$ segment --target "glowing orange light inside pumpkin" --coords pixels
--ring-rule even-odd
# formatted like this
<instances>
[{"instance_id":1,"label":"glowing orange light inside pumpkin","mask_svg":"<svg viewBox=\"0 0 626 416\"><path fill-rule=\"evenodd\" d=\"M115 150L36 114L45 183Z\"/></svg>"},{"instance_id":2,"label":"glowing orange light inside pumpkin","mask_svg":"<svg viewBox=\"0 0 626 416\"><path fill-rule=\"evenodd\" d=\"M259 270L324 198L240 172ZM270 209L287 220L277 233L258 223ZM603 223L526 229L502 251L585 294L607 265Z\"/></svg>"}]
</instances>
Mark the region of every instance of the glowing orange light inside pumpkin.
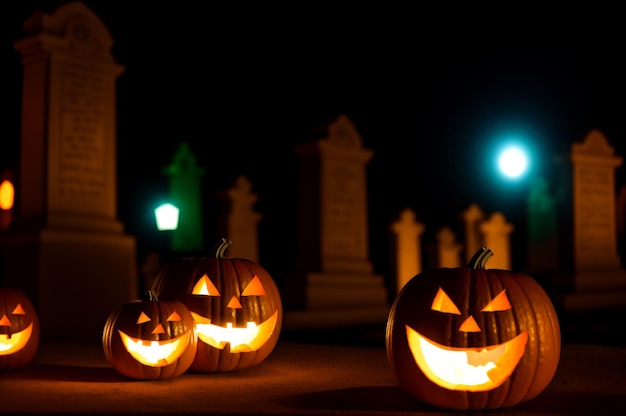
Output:
<instances>
[{"instance_id":1,"label":"glowing orange light inside pumpkin","mask_svg":"<svg viewBox=\"0 0 626 416\"><path fill-rule=\"evenodd\" d=\"M31 322L26 328L19 332L10 334L0 334L0 355L9 355L21 350L28 342L31 337L33 329L33 323ZM10 327L12 323L6 314L0 318L0 326L5 326ZM26 314L20 303L18 304L12 312L12 315L24 315Z\"/></svg>"},{"instance_id":2,"label":"glowing orange light inside pumpkin","mask_svg":"<svg viewBox=\"0 0 626 416\"><path fill-rule=\"evenodd\" d=\"M9 210L13 208L14 202L14 187L11 181L7 180L3 180L0 184L0 209L5 210Z\"/></svg>"},{"instance_id":3,"label":"glowing orange light inside pumpkin","mask_svg":"<svg viewBox=\"0 0 626 416\"><path fill-rule=\"evenodd\" d=\"M230 346L229 352L235 353L255 351L262 347L271 337L278 322L278 310L262 323L248 322L245 327L236 327L230 322L223 326L212 324L210 319L192 311L191 313L196 323L196 329L199 339L205 343L215 348L224 349L226 345ZM220 296L219 291L205 273L194 286L191 293L195 295L212 296ZM265 296L266 292L261 281L258 276L254 277L242 291L241 296ZM238 298L232 296L226 308L239 309L243 307Z\"/></svg>"},{"instance_id":4,"label":"glowing orange light inside pumpkin","mask_svg":"<svg viewBox=\"0 0 626 416\"><path fill-rule=\"evenodd\" d=\"M445 346L426 337L405 324L409 347L417 365L430 381L446 389L475 392L492 390L503 384L511 375L523 356L528 338L528 331L524 331L511 340L495 345L473 348L465 348ZM460 315L459 309L441 287L439 288L433 300L431 309L439 312ZM512 308L504 289L484 307L480 312L493 312L507 310ZM458 330L464 332L480 332L481 328L471 315L463 321Z\"/></svg>"},{"instance_id":5,"label":"glowing orange light inside pumpkin","mask_svg":"<svg viewBox=\"0 0 626 416\"><path fill-rule=\"evenodd\" d=\"M142 364L153 367L162 367L171 364L179 359L191 341L192 333L191 331L173 339L161 341L151 340L146 340L132 337L118 329L119 334L126 349L133 358ZM151 321L151 318L142 311L136 324L143 324ZM175 322L183 320L178 313L174 312L166 320ZM152 334L164 333L163 325L159 323L152 332Z\"/></svg>"}]
</instances>

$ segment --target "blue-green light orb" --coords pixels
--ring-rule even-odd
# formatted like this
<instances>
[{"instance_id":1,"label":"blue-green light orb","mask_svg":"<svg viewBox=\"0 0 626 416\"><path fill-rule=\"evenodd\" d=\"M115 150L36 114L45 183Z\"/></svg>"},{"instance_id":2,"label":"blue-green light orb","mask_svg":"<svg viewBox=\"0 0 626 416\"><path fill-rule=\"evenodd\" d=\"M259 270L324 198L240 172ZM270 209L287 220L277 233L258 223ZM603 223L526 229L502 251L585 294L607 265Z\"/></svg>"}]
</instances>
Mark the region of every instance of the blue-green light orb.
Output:
<instances>
[{"instance_id":1,"label":"blue-green light orb","mask_svg":"<svg viewBox=\"0 0 626 416\"><path fill-rule=\"evenodd\" d=\"M511 146L503 150L498 157L498 165L500 170L506 177L513 178L517 178L523 175L526 171L528 167L528 157L525 151L516 146Z\"/></svg>"}]
</instances>

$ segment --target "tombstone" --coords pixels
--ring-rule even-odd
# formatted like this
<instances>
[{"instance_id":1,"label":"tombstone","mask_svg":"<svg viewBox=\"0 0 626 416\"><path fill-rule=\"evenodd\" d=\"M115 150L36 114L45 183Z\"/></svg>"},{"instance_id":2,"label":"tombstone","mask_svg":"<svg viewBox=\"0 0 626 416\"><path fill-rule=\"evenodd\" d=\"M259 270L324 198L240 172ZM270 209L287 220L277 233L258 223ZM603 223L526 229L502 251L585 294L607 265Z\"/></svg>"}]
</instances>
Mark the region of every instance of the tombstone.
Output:
<instances>
[{"instance_id":1,"label":"tombstone","mask_svg":"<svg viewBox=\"0 0 626 416\"><path fill-rule=\"evenodd\" d=\"M413 277L422 272L422 257L421 242L420 238L425 229L424 225L416 220L416 215L414 211L408 207L401 211L399 220L394 222L391 227L391 230L395 236L395 256L396 262L395 266L396 276L396 293L398 293L407 282Z\"/></svg>"},{"instance_id":2,"label":"tombstone","mask_svg":"<svg viewBox=\"0 0 626 416\"><path fill-rule=\"evenodd\" d=\"M462 267L462 264L460 256L460 251L462 250L462 246L456 242L456 236L450 227L442 227L436 235L437 243L438 263L438 267L451 268L457 268Z\"/></svg>"},{"instance_id":3,"label":"tombstone","mask_svg":"<svg viewBox=\"0 0 626 416\"><path fill-rule=\"evenodd\" d=\"M163 174L167 176L170 202L179 208L179 217L178 226L175 230L171 230L171 248L173 252L197 255L204 250L203 242L202 184L201 180L206 170L197 164L196 157L187 142L181 142L178 147L171 163L163 168Z\"/></svg>"},{"instance_id":4,"label":"tombstone","mask_svg":"<svg viewBox=\"0 0 626 416\"><path fill-rule=\"evenodd\" d=\"M505 216L499 212L493 212L488 220L482 222L479 228L483 235L484 239L484 245L490 249L494 254L486 265L490 269L512 270L512 266L510 240L510 235L514 228L513 224L507 222Z\"/></svg>"},{"instance_id":5,"label":"tombstone","mask_svg":"<svg viewBox=\"0 0 626 416\"><path fill-rule=\"evenodd\" d=\"M373 151L362 147L361 138L348 116L342 115L327 127L326 137L296 147L295 151L300 159L300 185L298 241L298 255L294 273L285 277L282 289L282 299L285 307L284 324L286 329L292 328L344 326L376 324L385 324L389 310L386 288L383 277L373 273L373 267L369 259L366 165L373 155Z\"/></svg>"},{"instance_id":6,"label":"tombstone","mask_svg":"<svg viewBox=\"0 0 626 416\"><path fill-rule=\"evenodd\" d=\"M462 217L465 223L465 263L469 262L473 256L483 245L483 240L479 228L480 223L484 220L484 213L477 204L472 203L462 214Z\"/></svg>"},{"instance_id":7,"label":"tombstone","mask_svg":"<svg viewBox=\"0 0 626 416\"><path fill-rule=\"evenodd\" d=\"M547 182L544 178L539 177L532 183L528 194L527 203L527 225L528 273L535 276L553 273L559 269L559 234L557 218L557 201L554 195L550 190Z\"/></svg>"},{"instance_id":8,"label":"tombstone","mask_svg":"<svg viewBox=\"0 0 626 416\"><path fill-rule=\"evenodd\" d=\"M117 218L116 135L116 79L125 69L115 62L111 54L113 40L100 19L81 2L63 4L51 16L38 11L24 22L26 37L13 45L22 57L23 73L21 151L14 226L2 239L4 285L21 288L36 306L40 320L42 340L59 340L63 342L101 342L103 325L110 313L121 304L137 298L136 237L124 234L123 225Z\"/></svg>"},{"instance_id":9,"label":"tombstone","mask_svg":"<svg viewBox=\"0 0 626 416\"><path fill-rule=\"evenodd\" d=\"M582 143L572 143L570 154L572 174L573 245L572 249L573 263L573 291L563 297L563 307L568 310L615 307L626 306L626 271L622 267L617 248L616 202L615 169L622 164L623 158L615 155L605 136L598 130L591 130Z\"/></svg>"},{"instance_id":10,"label":"tombstone","mask_svg":"<svg viewBox=\"0 0 626 416\"><path fill-rule=\"evenodd\" d=\"M617 198L616 205L616 224L617 230L618 248L618 252L620 256L622 263L622 267L626 267L625 261L626 259L626 185L621 185Z\"/></svg>"},{"instance_id":11,"label":"tombstone","mask_svg":"<svg viewBox=\"0 0 626 416\"><path fill-rule=\"evenodd\" d=\"M246 176L242 175L235 179L235 185L219 196L225 208L224 213L220 216L219 225L219 234L234 243L228 248L226 255L232 258L244 258L259 263L259 257L258 224L262 217L258 212L254 211L254 206L258 200L258 196L251 191L252 185L249 179Z\"/></svg>"}]
</instances>

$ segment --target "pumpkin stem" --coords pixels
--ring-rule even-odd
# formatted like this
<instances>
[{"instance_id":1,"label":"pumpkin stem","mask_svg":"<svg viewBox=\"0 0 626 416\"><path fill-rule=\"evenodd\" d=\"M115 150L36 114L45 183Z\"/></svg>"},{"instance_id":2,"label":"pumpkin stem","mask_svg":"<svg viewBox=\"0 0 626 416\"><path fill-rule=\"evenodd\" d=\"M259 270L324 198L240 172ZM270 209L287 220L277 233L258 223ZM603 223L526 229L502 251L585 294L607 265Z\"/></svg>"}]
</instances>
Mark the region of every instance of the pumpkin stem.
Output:
<instances>
[{"instance_id":1,"label":"pumpkin stem","mask_svg":"<svg viewBox=\"0 0 626 416\"><path fill-rule=\"evenodd\" d=\"M214 246L212 254L214 256L217 258L223 258L226 250L232 243L229 239L225 238L221 238L215 246Z\"/></svg>"},{"instance_id":2,"label":"pumpkin stem","mask_svg":"<svg viewBox=\"0 0 626 416\"><path fill-rule=\"evenodd\" d=\"M466 268L479 269L484 270L486 263L494 254L489 248L483 246L477 251L467 264Z\"/></svg>"},{"instance_id":3,"label":"pumpkin stem","mask_svg":"<svg viewBox=\"0 0 626 416\"><path fill-rule=\"evenodd\" d=\"M143 298L144 301L158 301L156 294L151 290L149 290L145 292Z\"/></svg>"}]
</instances>

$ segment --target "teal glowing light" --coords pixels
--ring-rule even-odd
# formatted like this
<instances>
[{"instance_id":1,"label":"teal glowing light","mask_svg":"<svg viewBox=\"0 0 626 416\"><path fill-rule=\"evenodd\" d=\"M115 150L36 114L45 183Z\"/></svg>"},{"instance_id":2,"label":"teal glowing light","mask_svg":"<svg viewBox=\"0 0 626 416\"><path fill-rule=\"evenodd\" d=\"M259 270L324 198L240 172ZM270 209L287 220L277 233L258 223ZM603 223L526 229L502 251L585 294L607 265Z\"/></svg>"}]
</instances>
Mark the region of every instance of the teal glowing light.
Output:
<instances>
[{"instance_id":1,"label":"teal glowing light","mask_svg":"<svg viewBox=\"0 0 626 416\"><path fill-rule=\"evenodd\" d=\"M518 178L526 172L528 165L528 158L526 152L519 147L515 146L511 146L503 150L500 154L498 160L498 165L501 172L506 176L510 178Z\"/></svg>"}]
</instances>

